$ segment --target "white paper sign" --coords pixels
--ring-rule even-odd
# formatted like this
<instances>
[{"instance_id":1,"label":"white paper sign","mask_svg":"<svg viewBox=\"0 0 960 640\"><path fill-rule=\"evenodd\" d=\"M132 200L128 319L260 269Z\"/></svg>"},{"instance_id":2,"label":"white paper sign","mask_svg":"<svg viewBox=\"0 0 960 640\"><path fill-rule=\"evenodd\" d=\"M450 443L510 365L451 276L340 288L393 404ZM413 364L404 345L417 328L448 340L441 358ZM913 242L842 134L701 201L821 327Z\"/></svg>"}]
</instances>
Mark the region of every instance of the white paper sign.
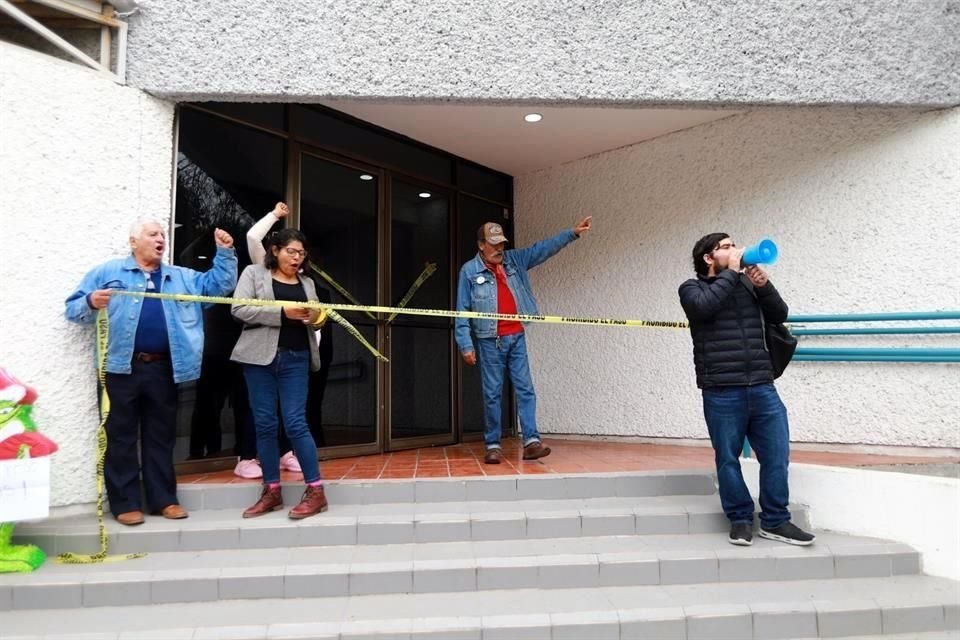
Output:
<instances>
[{"instance_id":1,"label":"white paper sign","mask_svg":"<svg viewBox=\"0 0 960 640\"><path fill-rule=\"evenodd\" d=\"M46 518L49 514L50 490L50 456L45 457L7 460L0 460L0 522L12 522Z\"/></svg>"}]
</instances>

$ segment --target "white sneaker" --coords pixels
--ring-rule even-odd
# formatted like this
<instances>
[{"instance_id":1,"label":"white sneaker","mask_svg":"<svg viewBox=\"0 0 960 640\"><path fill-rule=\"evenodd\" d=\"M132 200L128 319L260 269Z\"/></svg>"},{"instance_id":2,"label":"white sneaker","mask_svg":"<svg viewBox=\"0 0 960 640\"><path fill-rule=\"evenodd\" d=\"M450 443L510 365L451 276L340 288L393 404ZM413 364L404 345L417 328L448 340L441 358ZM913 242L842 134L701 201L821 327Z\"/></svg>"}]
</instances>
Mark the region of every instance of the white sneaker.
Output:
<instances>
[{"instance_id":1,"label":"white sneaker","mask_svg":"<svg viewBox=\"0 0 960 640\"><path fill-rule=\"evenodd\" d=\"M302 467L292 451L289 451L280 458L280 466L281 470L284 470L297 473L302 473Z\"/></svg>"},{"instance_id":2,"label":"white sneaker","mask_svg":"<svg viewBox=\"0 0 960 640\"><path fill-rule=\"evenodd\" d=\"M234 475L247 479L257 479L263 477L262 469L257 459L244 460L238 458L238 462L234 470Z\"/></svg>"}]
</instances>

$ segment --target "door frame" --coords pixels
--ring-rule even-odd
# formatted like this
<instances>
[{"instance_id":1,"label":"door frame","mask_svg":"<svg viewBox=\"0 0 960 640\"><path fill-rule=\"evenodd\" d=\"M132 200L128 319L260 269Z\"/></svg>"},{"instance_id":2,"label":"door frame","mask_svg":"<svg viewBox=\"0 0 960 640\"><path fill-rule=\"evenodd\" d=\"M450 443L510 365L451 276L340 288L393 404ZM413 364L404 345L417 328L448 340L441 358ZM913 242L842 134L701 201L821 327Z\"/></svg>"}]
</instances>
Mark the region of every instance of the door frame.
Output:
<instances>
[{"instance_id":1,"label":"door frame","mask_svg":"<svg viewBox=\"0 0 960 640\"><path fill-rule=\"evenodd\" d=\"M288 144L288 167L286 191L288 205L290 209L289 223L292 228L301 229L302 163L302 156L307 155L322 161L346 167L374 175L378 179L377 190L377 255L379 260L382 255L384 239L382 235L380 220L383 214L385 193L384 186L386 179L385 172L380 168L340 156L315 147L290 140ZM384 407L382 401L385 363L378 361L375 368L376 376L375 392L377 405L376 409L375 428L376 439L373 443L318 447L318 452L320 459L360 456L382 453L383 437ZM377 338L374 346L382 353L384 343L379 319L377 325ZM378 302L382 295L382 275L378 269L376 287Z\"/></svg>"},{"instance_id":2,"label":"door frame","mask_svg":"<svg viewBox=\"0 0 960 640\"><path fill-rule=\"evenodd\" d=\"M377 208L377 254L378 262L376 292L378 306L389 306L392 287L391 261L392 181L396 180L419 186L420 179L345 157L317 147L291 140L288 145L288 167L286 191L290 210L290 226L299 229L301 225L302 159L304 155L374 175L378 179ZM459 382L452 325L449 329L451 377L448 392L448 408L452 429L447 433L396 439L392 436L391 413L391 363L378 361L376 365L376 442L367 444L332 446L319 449L321 459L374 454L430 446L443 446L457 443L462 435L457 412ZM448 199L448 237L447 248L452 272L455 244L457 191L428 181L421 183L436 193L443 193ZM375 347L389 359L391 355L391 327L386 324L381 314L377 314ZM451 300L453 295L454 278L450 275Z\"/></svg>"},{"instance_id":3,"label":"door frame","mask_svg":"<svg viewBox=\"0 0 960 640\"><path fill-rule=\"evenodd\" d=\"M417 177L386 171L386 208L384 212L384 239L385 255L383 259L385 292L384 306L392 306L393 302L389 297L392 290L392 275L390 268L392 257L391 229L392 215L392 196L393 182L398 181L410 185L427 187L434 193L442 193L447 200L448 229L447 248L449 276L448 299L455 300L456 288L456 275L460 269L455 263L455 236L457 224L457 190L421 180ZM454 337L454 326L451 318L448 338L449 348L448 368L450 373L447 397L448 414L451 427L448 433L400 438L394 438L392 434L392 393L385 394L385 451L395 451L432 446L445 446L455 444L460 441L461 429L458 418L458 399L459 380L455 357L457 353ZM388 351L392 351L392 335L391 326L383 325L384 335ZM392 367L385 366L385 390L392 390ZM392 353L387 353L387 358L391 357Z\"/></svg>"}]
</instances>

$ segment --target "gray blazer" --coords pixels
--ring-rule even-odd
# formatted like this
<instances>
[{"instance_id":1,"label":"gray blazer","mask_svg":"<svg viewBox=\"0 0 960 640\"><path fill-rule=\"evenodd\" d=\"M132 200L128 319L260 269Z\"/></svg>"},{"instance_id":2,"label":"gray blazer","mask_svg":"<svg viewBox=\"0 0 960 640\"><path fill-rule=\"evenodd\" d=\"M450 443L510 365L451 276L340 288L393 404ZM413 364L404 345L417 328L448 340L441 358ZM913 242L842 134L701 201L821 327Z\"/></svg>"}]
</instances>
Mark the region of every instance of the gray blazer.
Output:
<instances>
[{"instance_id":1,"label":"gray blazer","mask_svg":"<svg viewBox=\"0 0 960 640\"><path fill-rule=\"evenodd\" d=\"M259 365L269 365L274 359L277 353L282 317L282 308L278 306L259 306L240 304L232 304L231 311L233 316L244 324L243 331L231 355L231 360L241 363ZM234 293L235 298L275 300L272 281L272 273L261 264L255 264L244 268ZM311 371L320 370L320 360L318 346L314 332L320 328L304 325L303 330L308 332L310 349ZM309 301L318 302L315 286L312 280L299 274L300 281Z\"/></svg>"}]
</instances>

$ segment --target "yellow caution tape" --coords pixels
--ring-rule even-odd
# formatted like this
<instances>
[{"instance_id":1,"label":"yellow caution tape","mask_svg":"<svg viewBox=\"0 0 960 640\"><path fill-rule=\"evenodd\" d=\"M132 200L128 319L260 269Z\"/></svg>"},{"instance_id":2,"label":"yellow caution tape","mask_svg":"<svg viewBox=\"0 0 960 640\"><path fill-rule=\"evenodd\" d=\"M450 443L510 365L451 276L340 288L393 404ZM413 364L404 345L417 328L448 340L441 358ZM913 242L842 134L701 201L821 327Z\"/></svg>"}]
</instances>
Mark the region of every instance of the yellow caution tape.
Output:
<instances>
[{"instance_id":1,"label":"yellow caution tape","mask_svg":"<svg viewBox=\"0 0 960 640\"><path fill-rule=\"evenodd\" d=\"M107 447L106 423L110 410L110 400L107 392L105 364L109 334L109 324L107 312L105 308L98 312L96 320L97 342L97 377L101 389L100 420L96 434L97 442L96 474L97 478L97 498L96 511L99 531L100 551L95 554L79 554L68 552L57 555L57 561L66 564L86 564L112 562L141 558L147 554L141 553L126 554L115 556L108 556L108 536L103 516L104 480L104 464Z\"/></svg>"},{"instance_id":2,"label":"yellow caution tape","mask_svg":"<svg viewBox=\"0 0 960 640\"><path fill-rule=\"evenodd\" d=\"M360 305L360 302L347 290L328 274L315 265L314 263L310 262L309 264L309 268L325 280L338 292L347 300L354 305ZM365 313L370 319L375 321L376 317L370 313Z\"/></svg>"},{"instance_id":3,"label":"yellow caution tape","mask_svg":"<svg viewBox=\"0 0 960 640\"><path fill-rule=\"evenodd\" d=\"M359 331L348 321L331 308L326 309L328 317L340 325L352 336L357 340L376 358L384 362L390 361L378 351L374 346L369 343Z\"/></svg>"},{"instance_id":4,"label":"yellow caution tape","mask_svg":"<svg viewBox=\"0 0 960 640\"><path fill-rule=\"evenodd\" d=\"M685 329L689 327L688 322L676 321L662 321L608 318L589 318L547 315L503 314L486 312L407 308L371 305L353 305L318 302L302 302L220 297L185 294L168 294L115 290L112 294L139 297L144 297L210 304L237 304L255 306L283 306L342 311L356 311L368 313L375 313L440 317L518 321L530 323L565 324L627 327L640 328L662 328Z\"/></svg>"},{"instance_id":5,"label":"yellow caution tape","mask_svg":"<svg viewBox=\"0 0 960 640\"><path fill-rule=\"evenodd\" d=\"M397 304L397 308L405 308L410 301L419 289L433 274L436 270L436 264L427 262L424 269L405 294ZM387 318L387 323L392 322L399 313L395 312Z\"/></svg>"}]
</instances>

